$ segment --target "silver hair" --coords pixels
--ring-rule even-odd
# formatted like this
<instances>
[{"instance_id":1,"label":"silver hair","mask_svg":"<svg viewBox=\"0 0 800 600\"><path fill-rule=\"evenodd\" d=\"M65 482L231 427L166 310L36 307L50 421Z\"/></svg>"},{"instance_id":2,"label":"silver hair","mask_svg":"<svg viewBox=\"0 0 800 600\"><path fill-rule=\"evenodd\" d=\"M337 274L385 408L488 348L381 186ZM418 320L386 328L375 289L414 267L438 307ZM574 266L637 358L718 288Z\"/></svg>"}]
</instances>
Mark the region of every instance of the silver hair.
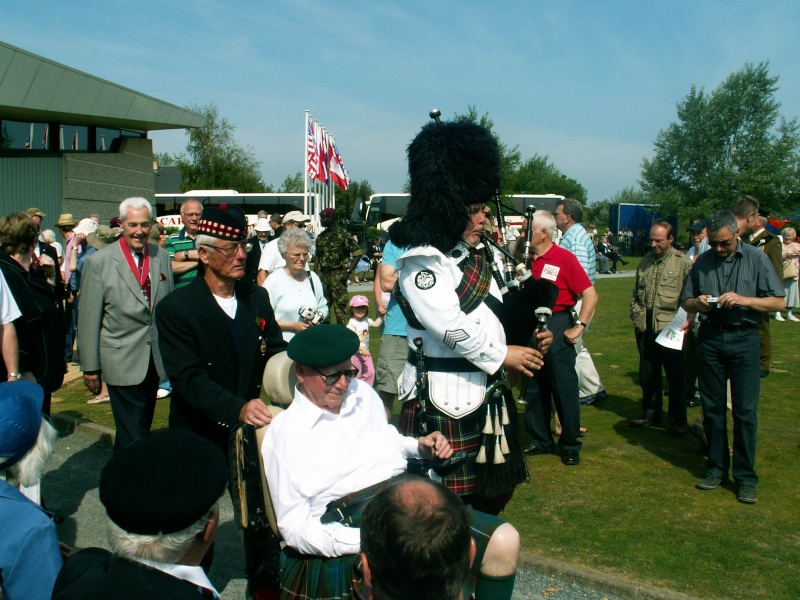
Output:
<instances>
[{"instance_id":1,"label":"silver hair","mask_svg":"<svg viewBox=\"0 0 800 600\"><path fill-rule=\"evenodd\" d=\"M708 234L716 233L727 227L732 233L736 233L738 226L737 219L731 211L727 210L720 210L714 212L709 215L706 221L706 228Z\"/></svg>"},{"instance_id":2,"label":"silver hair","mask_svg":"<svg viewBox=\"0 0 800 600\"><path fill-rule=\"evenodd\" d=\"M56 241L55 235L53 230L49 229L45 229L47 230L42 231L42 236L45 242L52 244Z\"/></svg>"},{"instance_id":3,"label":"silver hair","mask_svg":"<svg viewBox=\"0 0 800 600\"><path fill-rule=\"evenodd\" d=\"M13 485L20 484L26 486L36 485L40 480L46 463L54 451L56 441L58 437L58 433L47 417L43 416L36 442L20 461L4 470L0 463L0 479L4 478L8 482Z\"/></svg>"},{"instance_id":4,"label":"silver hair","mask_svg":"<svg viewBox=\"0 0 800 600\"><path fill-rule=\"evenodd\" d=\"M195 239L195 246L197 247L205 245L206 246L214 246L215 241L220 239L207 234L198 234Z\"/></svg>"},{"instance_id":5,"label":"silver hair","mask_svg":"<svg viewBox=\"0 0 800 600\"><path fill-rule=\"evenodd\" d=\"M284 231L278 241L278 250L281 255L285 254L291 244L295 244L305 247L306 251L311 247L311 241L308 235L304 230L297 228L289 228Z\"/></svg>"},{"instance_id":6,"label":"silver hair","mask_svg":"<svg viewBox=\"0 0 800 600\"><path fill-rule=\"evenodd\" d=\"M210 519L210 512L220 513L216 504L200 519L188 527L180 531L168 534L158 534L146 535L127 532L108 518L108 539L111 550L116 555L135 560L137 557L164 563L175 564L188 552L197 536L203 531Z\"/></svg>"},{"instance_id":7,"label":"silver hair","mask_svg":"<svg viewBox=\"0 0 800 600\"><path fill-rule=\"evenodd\" d=\"M781 231L781 235L785 237L787 233L791 232L796 238L797 234L795 228L791 227L784 227Z\"/></svg>"},{"instance_id":8,"label":"silver hair","mask_svg":"<svg viewBox=\"0 0 800 600\"><path fill-rule=\"evenodd\" d=\"M546 229L550 237L552 238L556 227L556 222L554 217L549 211L541 210L536 210L533 215L533 229L536 230Z\"/></svg>"},{"instance_id":9,"label":"silver hair","mask_svg":"<svg viewBox=\"0 0 800 600\"><path fill-rule=\"evenodd\" d=\"M148 219L152 219L153 215L153 209L151 203L146 199L142 197L131 197L122 201L119 206L119 216L122 221L126 220L128 211L132 209L135 210L137 209L146 208L148 212Z\"/></svg>"}]
</instances>

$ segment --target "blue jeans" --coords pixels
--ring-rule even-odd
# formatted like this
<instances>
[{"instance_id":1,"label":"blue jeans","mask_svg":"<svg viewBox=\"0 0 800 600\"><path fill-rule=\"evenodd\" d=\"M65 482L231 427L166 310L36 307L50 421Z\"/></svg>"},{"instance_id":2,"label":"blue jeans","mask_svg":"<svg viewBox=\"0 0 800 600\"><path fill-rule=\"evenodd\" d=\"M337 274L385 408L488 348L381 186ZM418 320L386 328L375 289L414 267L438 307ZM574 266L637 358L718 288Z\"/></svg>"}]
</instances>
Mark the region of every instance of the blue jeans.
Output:
<instances>
[{"instance_id":1,"label":"blue jeans","mask_svg":"<svg viewBox=\"0 0 800 600\"><path fill-rule=\"evenodd\" d=\"M755 326L738 329L722 329L711 324L702 323L699 330L696 353L698 380L704 414L704 427L709 447L707 467L708 473L727 479L731 461L728 443L727 422L727 380L731 385L733 428L733 464L732 473L735 484L755 486L759 481L754 469L757 427L757 412L760 392L759 341L759 331Z\"/></svg>"}]
</instances>

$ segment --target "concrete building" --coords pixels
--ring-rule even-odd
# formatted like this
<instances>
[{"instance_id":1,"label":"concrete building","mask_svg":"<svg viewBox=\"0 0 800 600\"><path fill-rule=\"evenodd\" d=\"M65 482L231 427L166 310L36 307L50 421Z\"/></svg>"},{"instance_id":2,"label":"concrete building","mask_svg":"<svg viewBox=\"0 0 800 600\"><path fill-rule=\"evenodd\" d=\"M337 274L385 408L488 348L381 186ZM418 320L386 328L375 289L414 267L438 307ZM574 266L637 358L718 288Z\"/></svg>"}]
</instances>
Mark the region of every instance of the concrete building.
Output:
<instances>
[{"instance_id":1,"label":"concrete building","mask_svg":"<svg viewBox=\"0 0 800 600\"><path fill-rule=\"evenodd\" d=\"M105 222L116 214L119 202L126 197L143 196L153 202L155 182L152 140L148 139L148 131L201 127L204 121L201 115L0 42L0 213L4 215L35 206L48 214L44 227L52 228L60 213L71 213L78 218L97 212Z\"/></svg>"}]
</instances>

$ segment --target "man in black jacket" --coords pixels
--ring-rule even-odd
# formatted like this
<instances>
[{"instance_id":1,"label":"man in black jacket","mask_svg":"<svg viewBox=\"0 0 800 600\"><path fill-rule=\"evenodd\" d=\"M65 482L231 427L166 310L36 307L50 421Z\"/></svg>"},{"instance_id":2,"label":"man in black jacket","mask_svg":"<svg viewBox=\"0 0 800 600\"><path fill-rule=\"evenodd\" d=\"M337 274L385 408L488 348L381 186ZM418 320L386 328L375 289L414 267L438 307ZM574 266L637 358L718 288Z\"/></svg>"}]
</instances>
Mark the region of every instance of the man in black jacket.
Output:
<instances>
[{"instance_id":1,"label":"man in black jacket","mask_svg":"<svg viewBox=\"0 0 800 600\"><path fill-rule=\"evenodd\" d=\"M272 419L260 397L262 376L267 360L286 347L272 310L266 290L244 279L248 244L246 240L247 226L244 213L237 205L223 208L209 207L204 209L196 242L200 261L203 265L203 276L165 298L156 315L160 346L166 370L173 387L169 421L170 428L188 429L214 442L227 454L230 429L240 421L261 427Z\"/></svg>"}]
</instances>

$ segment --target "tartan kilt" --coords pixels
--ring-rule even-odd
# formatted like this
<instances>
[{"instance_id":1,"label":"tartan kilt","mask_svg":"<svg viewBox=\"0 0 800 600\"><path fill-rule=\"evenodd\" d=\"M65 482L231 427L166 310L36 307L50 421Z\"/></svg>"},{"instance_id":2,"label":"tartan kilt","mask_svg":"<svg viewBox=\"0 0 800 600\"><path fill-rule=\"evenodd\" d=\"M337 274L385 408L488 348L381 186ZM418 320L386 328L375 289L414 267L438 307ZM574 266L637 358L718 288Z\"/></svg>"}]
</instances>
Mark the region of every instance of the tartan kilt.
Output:
<instances>
[{"instance_id":1,"label":"tartan kilt","mask_svg":"<svg viewBox=\"0 0 800 600\"><path fill-rule=\"evenodd\" d=\"M283 551L284 565L281 577L281 586L280 599L285 600L360 600L369 596L363 582L360 555L347 555L339 557L319 557L302 554L286 546ZM474 592L482 561L490 539L497 528L505 522L498 517L470 509L471 535L476 544L476 555L470 570L470 575L464 583L464 597L468 598Z\"/></svg>"},{"instance_id":2,"label":"tartan kilt","mask_svg":"<svg viewBox=\"0 0 800 600\"><path fill-rule=\"evenodd\" d=\"M479 409L461 419L456 420L439 411L432 403L427 402L427 420L429 432L439 431L447 438L454 452L463 451L467 453L467 460L451 475L443 479L442 483L459 496L467 496L475 493L477 480L476 459L480 446L485 412ZM416 436L414 424L416 414L419 404L415 398L404 402L398 424L398 430L403 434L409 436Z\"/></svg>"},{"instance_id":3,"label":"tartan kilt","mask_svg":"<svg viewBox=\"0 0 800 600\"><path fill-rule=\"evenodd\" d=\"M281 576L280 600L348 600L366 597L366 591L363 587L360 555L348 555L337 557L325 557L304 555L286 546L283 551L284 564Z\"/></svg>"}]
</instances>

